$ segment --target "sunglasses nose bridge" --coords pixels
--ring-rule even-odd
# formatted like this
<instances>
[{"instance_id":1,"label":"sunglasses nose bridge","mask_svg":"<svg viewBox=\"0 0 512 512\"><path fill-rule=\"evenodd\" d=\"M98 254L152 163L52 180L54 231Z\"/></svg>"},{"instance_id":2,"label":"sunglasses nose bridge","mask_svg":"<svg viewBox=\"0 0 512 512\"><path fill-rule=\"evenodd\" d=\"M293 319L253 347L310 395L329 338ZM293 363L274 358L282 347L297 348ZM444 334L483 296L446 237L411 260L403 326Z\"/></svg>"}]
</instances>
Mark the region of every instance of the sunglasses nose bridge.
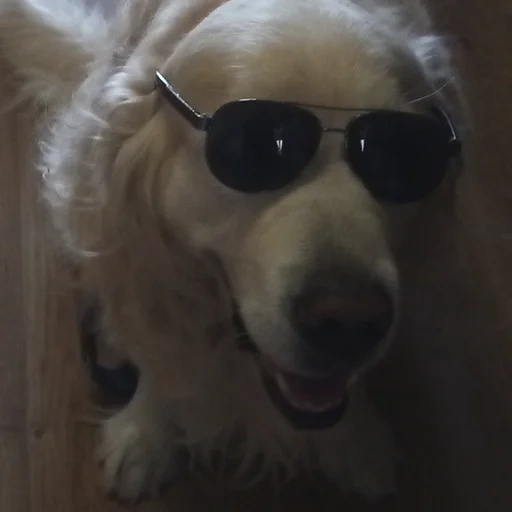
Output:
<instances>
[{"instance_id":1,"label":"sunglasses nose bridge","mask_svg":"<svg viewBox=\"0 0 512 512\"><path fill-rule=\"evenodd\" d=\"M345 143L346 134L347 130L344 128L327 127L323 127L322 130L322 136L329 135L341 136L341 146L344 147Z\"/></svg>"},{"instance_id":2,"label":"sunglasses nose bridge","mask_svg":"<svg viewBox=\"0 0 512 512\"><path fill-rule=\"evenodd\" d=\"M322 127L322 138L327 135L336 136L336 147L341 149L341 156L344 160L346 157L346 140L347 132L346 128L326 127ZM338 141L338 136L342 140ZM337 150L339 153L339 149Z\"/></svg>"},{"instance_id":3,"label":"sunglasses nose bridge","mask_svg":"<svg viewBox=\"0 0 512 512\"><path fill-rule=\"evenodd\" d=\"M346 128L325 127L322 128L322 129L323 134L324 133L340 133L344 134L346 132Z\"/></svg>"}]
</instances>

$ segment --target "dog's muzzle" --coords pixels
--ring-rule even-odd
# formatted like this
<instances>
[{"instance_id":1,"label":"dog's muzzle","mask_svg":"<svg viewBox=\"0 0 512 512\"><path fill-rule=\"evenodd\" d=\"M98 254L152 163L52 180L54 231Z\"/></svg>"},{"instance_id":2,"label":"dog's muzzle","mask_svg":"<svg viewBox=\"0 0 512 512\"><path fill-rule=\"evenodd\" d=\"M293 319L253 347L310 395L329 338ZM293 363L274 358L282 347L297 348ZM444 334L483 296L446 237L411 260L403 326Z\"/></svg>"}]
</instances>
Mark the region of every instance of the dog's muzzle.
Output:
<instances>
[{"instance_id":1,"label":"dog's muzzle","mask_svg":"<svg viewBox=\"0 0 512 512\"><path fill-rule=\"evenodd\" d=\"M380 348L381 342L387 338L394 321L393 301L381 286L366 283L349 292L341 286L317 286L305 289L291 302L290 311L291 323L298 335L298 350L303 360L302 367L312 369L305 372L297 372L282 368L259 351L256 343L250 337L239 313L235 314L234 322L239 334L238 338L239 348L255 355L260 366L263 382L273 402L290 424L299 429L324 429L332 426L342 419L348 405L348 389L357 370L366 364Z\"/></svg>"}]
</instances>

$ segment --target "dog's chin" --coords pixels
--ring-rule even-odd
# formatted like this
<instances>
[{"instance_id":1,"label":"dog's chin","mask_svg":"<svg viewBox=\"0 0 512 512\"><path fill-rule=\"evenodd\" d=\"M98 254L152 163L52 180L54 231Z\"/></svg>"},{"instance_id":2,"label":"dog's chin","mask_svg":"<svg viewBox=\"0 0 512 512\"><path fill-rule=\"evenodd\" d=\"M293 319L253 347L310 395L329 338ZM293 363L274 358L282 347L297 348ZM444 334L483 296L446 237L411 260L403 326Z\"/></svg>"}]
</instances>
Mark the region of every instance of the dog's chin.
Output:
<instances>
[{"instance_id":1,"label":"dog's chin","mask_svg":"<svg viewBox=\"0 0 512 512\"><path fill-rule=\"evenodd\" d=\"M246 351L252 352L260 368L263 383L274 405L293 428L305 430L326 429L335 425L343 418L348 402L348 386L351 375L349 371L340 371L323 376L312 377L282 369L274 363L259 350L255 342L246 335L247 331L243 328L243 336L239 337L239 348ZM240 333L243 323L240 318L236 318L235 321Z\"/></svg>"}]
</instances>

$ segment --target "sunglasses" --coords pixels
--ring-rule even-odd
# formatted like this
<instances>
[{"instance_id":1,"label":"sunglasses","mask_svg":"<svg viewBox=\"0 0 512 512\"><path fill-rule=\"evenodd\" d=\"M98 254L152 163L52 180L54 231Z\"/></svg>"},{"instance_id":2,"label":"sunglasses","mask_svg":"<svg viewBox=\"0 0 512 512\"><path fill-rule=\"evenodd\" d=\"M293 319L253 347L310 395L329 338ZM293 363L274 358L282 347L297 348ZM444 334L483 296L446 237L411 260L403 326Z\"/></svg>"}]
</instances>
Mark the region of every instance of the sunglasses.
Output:
<instances>
[{"instance_id":1,"label":"sunglasses","mask_svg":"<svg viewBox=\"0 0 512 512\"><path fill-rule=\"evenodd\" d=\"M224 104L210 116L200 113L187 103L163 76L156 72L156 86L176 110L196 129L206 132L205 155L209 169L216 178L227 187L243 193L256 193L281 189L299 177L318 151L323 134L327 132L344 133L341 155L373 196L381 200L399 203L413 202L425 198L441 184L451 159L461 152L461 144L447 114L434 107L429 115L382 109L374 110L335 108L267 100L245 99ZM354 116L343 129L323 127L319 118L307 108L363 112Z\"/></svg>"}]
</instances>

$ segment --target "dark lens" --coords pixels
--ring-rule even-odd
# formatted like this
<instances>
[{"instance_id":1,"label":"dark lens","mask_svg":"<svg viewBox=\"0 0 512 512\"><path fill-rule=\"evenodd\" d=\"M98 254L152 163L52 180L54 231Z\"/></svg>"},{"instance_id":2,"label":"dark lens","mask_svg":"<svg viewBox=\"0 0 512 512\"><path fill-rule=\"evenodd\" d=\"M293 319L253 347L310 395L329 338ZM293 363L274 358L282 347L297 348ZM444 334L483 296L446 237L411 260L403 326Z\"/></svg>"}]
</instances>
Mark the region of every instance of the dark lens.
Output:
<instances>
[{"instance_id":1,"label":"dark lens","mask_svg":"<svg viewBox=\"0 0 512 512\"><path fill-rule=\"evenodd\" d=\"M402 203L416 201L424 198L439 186L444 176L450 156L451 134L448 127L441 121L421 115L407 113L382 111L365 114L353 119L347 128L346 137L347 158L353 169L371 193L379 199Z\"/></svg>"},{"instance_id":2,"label":"dark lens","mask_svg":"<svg viewBox=\"0 0 512 512\"><path fill-rule=\"evenodd\" d=\"M318 147L321 136L321 127L319 121L312 113L291 104L256 100L245 100L224 105L213 116L206 142L206 157L212 172L218 180L228 187L243 192L258 192L278 189L285 186L296 178L313 157Z\"/></svg>"}]
</instances>

